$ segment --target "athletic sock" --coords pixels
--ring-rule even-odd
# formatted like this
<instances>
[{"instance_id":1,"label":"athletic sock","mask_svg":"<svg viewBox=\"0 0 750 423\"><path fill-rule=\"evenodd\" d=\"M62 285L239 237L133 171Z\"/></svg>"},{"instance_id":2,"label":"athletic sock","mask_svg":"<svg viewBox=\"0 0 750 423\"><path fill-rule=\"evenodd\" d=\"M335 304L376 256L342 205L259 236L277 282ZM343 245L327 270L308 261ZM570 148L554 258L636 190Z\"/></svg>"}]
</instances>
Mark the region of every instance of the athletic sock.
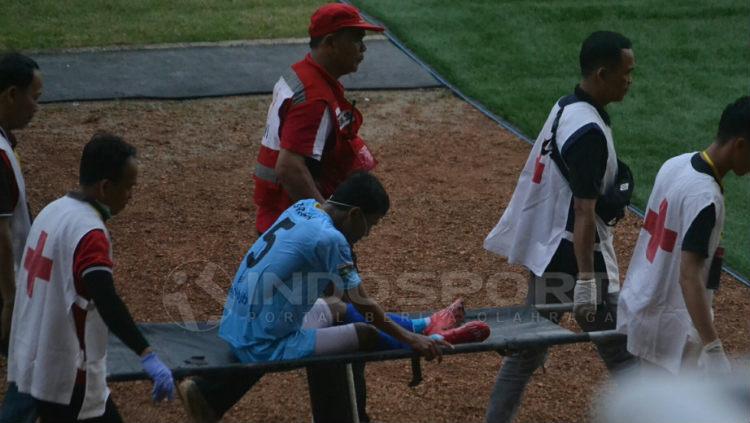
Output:
<instances>
[{"instance_id":1,"label":"athletic sock","mask_svg":"<svg viewBox=\"0 0 750 423\"><path fill-rule=\"evenodd\" d=\"M411 321L413 326L413 331L416 333L423 334L425 330L429 325L431 321L430 317L425 317L427 318L412 319Z\"/></svg>"},{"instance_id":2,"label":"athletic sock","mask_svg":"<svg viewBox=\"0 0 750 423\"><path fill-rule=\"evenodd\" d=\"M410 349L409 346L399 341L395 338L379 330L378 331L378 341L377 348L378 350L401 349ZM373 322L366 320L352 304L348 303L347 304L346 312L344 318L344 323L355 323L359 322L371 324ZM415 328L414 321L410 319L394 313L386 313L385 315L395 323L407 330L412 332L416 332ZM415 319L419 321L424 319Z\"/></svg>"},{"instance_id":3,"label":"athletic sock","mask_svg":"<svg viewBox=\"0 0 750 423\"><path fill-rule=\"evenodd\" d=\"M416 328L414 323L418 320L424 320L422 319L417 319L413 320L402 316L402 315L394 313L386 313L386 316L395 323L409 331L419 333ZM351 304L347 303L346 313L344 317L344 323L355 323L360 322L372 324L372 321L365 319L359 311Z\"/></svg>"}]
</instances>

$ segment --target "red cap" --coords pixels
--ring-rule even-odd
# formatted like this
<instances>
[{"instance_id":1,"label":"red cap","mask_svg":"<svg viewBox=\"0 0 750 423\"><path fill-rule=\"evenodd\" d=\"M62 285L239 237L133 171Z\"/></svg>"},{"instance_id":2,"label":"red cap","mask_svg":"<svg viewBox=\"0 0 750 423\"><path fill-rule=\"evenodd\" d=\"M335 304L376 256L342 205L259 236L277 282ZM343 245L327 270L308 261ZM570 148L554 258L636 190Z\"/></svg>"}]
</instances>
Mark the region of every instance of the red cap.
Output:
<instances>
[{"instance_id":1,"label":"red cap","mask_svg":"<svg viewBox=\"0 0 750 423\"><path fill-rule=\"evenodd\" d=\"M308 31L311 38L321 37L345 28L355 28L372 31L380 32L385 31L383 27L366 22L360 15L358 9L348 4L336 3L330 3L321 7L312 15L310 25Z\"/></svg>"}]
</instances>

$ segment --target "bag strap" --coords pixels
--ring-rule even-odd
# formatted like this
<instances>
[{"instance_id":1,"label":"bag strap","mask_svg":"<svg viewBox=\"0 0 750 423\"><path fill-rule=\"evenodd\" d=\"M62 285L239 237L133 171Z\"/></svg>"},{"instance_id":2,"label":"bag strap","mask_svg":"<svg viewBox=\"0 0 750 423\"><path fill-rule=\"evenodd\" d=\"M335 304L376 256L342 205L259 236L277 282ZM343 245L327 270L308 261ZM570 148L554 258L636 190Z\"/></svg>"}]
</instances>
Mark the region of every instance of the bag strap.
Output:
<instances>
[{"instance_id":1,"label":"bag strap","mask_svg":"<svg viewBox=\"0 0 750 423\"><path fill-rule=\"evenodd\" d=\"M550 138L544 141L542 147L542 155L550 154L550 157L557 166L565 180L569 183L569 170L562 157L556 141L557 133L559 122L565 106L560 106L552 125Z\"/></svg>"}]
</instances>

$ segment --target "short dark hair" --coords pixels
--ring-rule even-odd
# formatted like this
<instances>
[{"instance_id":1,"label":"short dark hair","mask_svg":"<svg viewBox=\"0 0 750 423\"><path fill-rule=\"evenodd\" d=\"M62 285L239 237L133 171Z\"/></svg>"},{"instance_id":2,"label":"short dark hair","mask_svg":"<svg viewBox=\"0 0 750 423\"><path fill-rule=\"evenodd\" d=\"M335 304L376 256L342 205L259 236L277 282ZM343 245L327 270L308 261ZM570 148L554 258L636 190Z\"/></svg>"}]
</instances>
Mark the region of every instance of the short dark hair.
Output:
<instances>
[{"instance_id":1,"label":"short dark hair","mask_svg":"<svg viewBox=\"0 0 750 423\"><path fill-rule=\"evenodd\" d=\"M309 41L309 46L311 50L316 48L320 46L325 37L329 35L333 35L335 37L348 31L355 31L358 29L349 27L344 27L334 32L317 37L311 37Z\"/></svg>"},{"instance_id":2,"label":"short dark hair","mask_svg":"<svg viewBox=\"0 0 750 423\"><path fill-rule=\"evenodd\" d=\"M583 77L587 77L599 68L603 66L608 68L613 67L620 63L621 59L621 49L632 49L632 43L628 38L616 32L608 31L596 31L589 35L584 41L581 48L579 57L581 73Z\"/></svg>"},{"instance_id":3,"label":"short dark hair","mask_svg":"<svg viewBox=\"0 0 750 423\"><path fill-rule=\"evenodd\" d=\"M39 69L38 65L32 58L16 52L12 52L0 55L0 92L4 91L11 86L16 86L22 89L27 88L31 83L33 79L34 71Z\"/></svg>"},{"instance_id":4,"label":"short dark hair","mask_svg":"<svg viewBox=\"0 0 750 423\"><path fill-rule=\"evenodd\" d=\"M717 140L719 144L725 143L732 138L737 137L743 137L750 143L750 96L743 96L726 106L721 116L717 134Z\"/></svg>"},{"instance_id":5,"label":"short dark hair","mask_svg":"<svg viewBox=\"0 0 750 423\"><path fill-rule=\"evenodd\" d=\"M380 181L373 175L367 172L361 171L353 174L342 183L336 190L331 199L332 201L350 205L361 208L364 213L368 214L385 215L390 207L390 201L388 195Z\"/></svg>"},{"instance_id":6,"label":"short dark hair","mask_svg":"<svg viewBox=\"0 0 750 423\"><path fill-rule=\"evenodd\" d=\"M84 146L80 164L79 183L83 186L89 186L106 179L116 182L120 179L123 173L125 165L128 159L136 156L136 148L126 142L120 137L116 135L104 132L101 132L94 135L88 143Z\"/></svg>"}]
</instances>

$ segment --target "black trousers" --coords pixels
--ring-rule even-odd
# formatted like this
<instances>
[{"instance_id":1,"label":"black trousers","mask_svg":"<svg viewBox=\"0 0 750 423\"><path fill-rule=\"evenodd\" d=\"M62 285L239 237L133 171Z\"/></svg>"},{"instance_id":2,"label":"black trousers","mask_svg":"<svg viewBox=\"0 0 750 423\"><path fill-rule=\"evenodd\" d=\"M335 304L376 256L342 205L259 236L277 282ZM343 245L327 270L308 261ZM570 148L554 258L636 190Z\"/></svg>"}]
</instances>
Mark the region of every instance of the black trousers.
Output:
<instances>
[{"instance_id":1,"label":"black trousers","mask_svg":"<svg viewBox=\"0 0 750 423\"><path fill-rule=\"evenodd\" d=\"M262 377L264 373L256 372L243 372L239 373L235 370L218 373L210 376L202 376L193 378L201 393L219 419L240 400ZM360 422L365 423L370 421L369 417L366 412L366 396L365 363L353 363L352 367L357 401L357 405Z\"/></svg>"},{"instance_id":2,"label":"black trousers","mask_svg":"<svg viewBox=\"0 0 750 423\"><path fill-rule=\"evenodd\" d=\"M123 421L115 405L110 396L107 400L105 407L105 411L103 415L92 419L78 420L77 417L79 413L83 402L85 391L85 385L81 384L77 384L74 389L70 403L66 405L49 402L36 399L37 410L41 423L74 423L78 422L87 423L122 423Z\"/></svg>"}]
</instances>

